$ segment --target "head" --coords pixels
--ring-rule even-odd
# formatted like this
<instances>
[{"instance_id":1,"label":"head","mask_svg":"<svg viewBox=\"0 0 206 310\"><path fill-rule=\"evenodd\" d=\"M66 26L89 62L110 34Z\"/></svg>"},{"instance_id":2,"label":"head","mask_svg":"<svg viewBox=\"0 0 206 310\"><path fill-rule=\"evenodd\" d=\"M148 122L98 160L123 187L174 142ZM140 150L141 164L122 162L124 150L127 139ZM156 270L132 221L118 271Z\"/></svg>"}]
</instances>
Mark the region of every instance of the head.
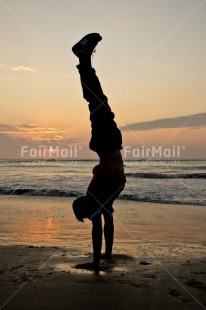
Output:
<instances>
[{"instance_id":1,"label":"head","mask_svg":"<svg viewBox=\"0 0 206 310\"><path fill-rule=\"evenodd\" d=\"M89 217L89 213L88 206L86 199L86 196L82 196L84 197L80 197L74 200L73 205L72 204L73 210L75 215L78 220L79 221L84 222L83 218L87 218Z\"/></svg>"}]
</instances>

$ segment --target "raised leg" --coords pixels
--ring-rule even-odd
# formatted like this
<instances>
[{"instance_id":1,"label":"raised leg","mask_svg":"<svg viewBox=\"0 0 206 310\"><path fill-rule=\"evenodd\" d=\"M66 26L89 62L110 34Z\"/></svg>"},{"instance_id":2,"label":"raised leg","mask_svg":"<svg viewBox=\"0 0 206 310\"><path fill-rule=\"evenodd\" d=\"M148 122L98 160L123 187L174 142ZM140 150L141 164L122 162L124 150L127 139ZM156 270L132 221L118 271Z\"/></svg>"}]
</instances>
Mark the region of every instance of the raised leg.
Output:
<instances>
[{"instance_id":1,"label":"raised leg","mask_svg":"<svg viewBox=\"0 0 206 310\"><path fill-rule=\"evenodd\" d=\"M120 150L122 149L122 138L121 133L118 128L114 120L115 115L111 110L110 106L109 106L107 97L103 93L101 85L95 71L91 66L90 55L84 56L79 57L80 63L77 67L79 71L83 93L83 97L89 102L90 117L92 132L90 143L90 149L98 153L100 159L105 157L108 154L115 150L115 149Z\"/></svg>"}]
</instances>

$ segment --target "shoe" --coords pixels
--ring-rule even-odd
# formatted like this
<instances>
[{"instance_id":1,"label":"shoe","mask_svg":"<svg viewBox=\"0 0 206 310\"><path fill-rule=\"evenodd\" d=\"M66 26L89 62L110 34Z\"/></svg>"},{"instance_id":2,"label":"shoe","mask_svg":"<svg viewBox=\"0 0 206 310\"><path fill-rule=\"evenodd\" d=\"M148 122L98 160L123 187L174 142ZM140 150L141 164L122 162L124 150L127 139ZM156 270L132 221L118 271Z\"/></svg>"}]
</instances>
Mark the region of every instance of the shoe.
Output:
<instances>
[{"instance_id":1,"label":"shoe","mask_svg":"<svg viewBox=\"0 0 206 310\"><path fill-rule=\"evenodd\" d=\"M72 48L73 53L78 57L82 54L91 55L94 51L95 48L98 43L98 42L102 40L102 37L97 33L91 33L83 37L80 41L75 44Z\"/></svg>"}]
</instances>

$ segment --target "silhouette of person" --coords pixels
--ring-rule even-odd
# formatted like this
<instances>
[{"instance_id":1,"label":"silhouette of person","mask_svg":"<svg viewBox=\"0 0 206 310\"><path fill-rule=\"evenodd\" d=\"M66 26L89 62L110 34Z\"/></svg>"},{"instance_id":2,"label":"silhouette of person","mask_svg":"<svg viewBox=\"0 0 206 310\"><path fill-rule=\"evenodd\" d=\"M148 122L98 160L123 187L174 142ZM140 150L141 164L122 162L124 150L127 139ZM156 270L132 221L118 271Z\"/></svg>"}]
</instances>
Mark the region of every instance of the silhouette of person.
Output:
<instances>
[{"instance_id":1,"label":"silhouette of person","mask_svg":"<svg viewBox=\"0 0 206 310\"><path fill-rule=\"evenodd\" d=\"M78 268L93 269L98 269L101 257L106 259L111 257L113 244L114 232L113 214L114 210L112 206L114 201L123 189L126 181L121 153L122 145L122 138L121 133L114 120L115 116L110 107L107 99L102 90L99 80L91 63L91 57L97 44L103 38L97 33L91 33L82 38L79 42L74 45L72 49L73 53L79 58L79 65L77 65L79 73L83 92L83 96L89 104L91 127L91 139L89 145L90 149L98 154L100 161L93 169L93 177L89 185L85 196L77 198L73 203L73 210L77 219L82 222L84 218L89 218L92 222L93 263L87 263L75 266ZM105 254L101 256L102 240L103 229L102 228L102 216L103 214L104 221Z\"/></svg>"}]
</instances>

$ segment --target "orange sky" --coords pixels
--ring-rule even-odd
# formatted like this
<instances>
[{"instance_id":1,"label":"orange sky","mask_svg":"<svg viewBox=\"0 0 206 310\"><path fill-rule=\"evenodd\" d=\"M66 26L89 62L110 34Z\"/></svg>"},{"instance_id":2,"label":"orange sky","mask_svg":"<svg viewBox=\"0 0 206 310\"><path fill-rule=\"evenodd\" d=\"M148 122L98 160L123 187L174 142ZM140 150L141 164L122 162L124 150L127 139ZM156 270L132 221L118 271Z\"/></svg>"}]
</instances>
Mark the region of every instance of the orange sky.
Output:
<instances>
[{"instance_id":1,"label":"orange sky","mask_svg":"<svg viewBox=\"0 0 206 310\"><path fill-rule=\"evenodd\" d=\"M0 16L2 26L0 30L1 47L0 56L0 80L1 84L0 115L0 140L1 146L0 157L18 157L20 145L33 141L41 141L46 143L68 139L69 144L88 145L90 133L87 104L83 99L76 66L77 60L70 50L72 45L86 33L94 31L100 32L103 37L94 56L93 63L114 112L119 126L170 118L175 122L177 117L206 113L205 95L206 43L205 34L206 22L205 18L206 8L204 1L194 0L173 1L167 0L128 1L80 2L62 0L61 4L56 2L45 1L41 4L35 1L18 0L18 4L11 0L0 2L1 7ZM158 125L156 129L127 130L123 132L124 145L138 146L143 145L164 145L168 139L167 145L177 145L186 146L183 158L206 158L205 142L206 124L187 122L182 129L174 128L165 128Z\"/></svg>"}]
</instances>

